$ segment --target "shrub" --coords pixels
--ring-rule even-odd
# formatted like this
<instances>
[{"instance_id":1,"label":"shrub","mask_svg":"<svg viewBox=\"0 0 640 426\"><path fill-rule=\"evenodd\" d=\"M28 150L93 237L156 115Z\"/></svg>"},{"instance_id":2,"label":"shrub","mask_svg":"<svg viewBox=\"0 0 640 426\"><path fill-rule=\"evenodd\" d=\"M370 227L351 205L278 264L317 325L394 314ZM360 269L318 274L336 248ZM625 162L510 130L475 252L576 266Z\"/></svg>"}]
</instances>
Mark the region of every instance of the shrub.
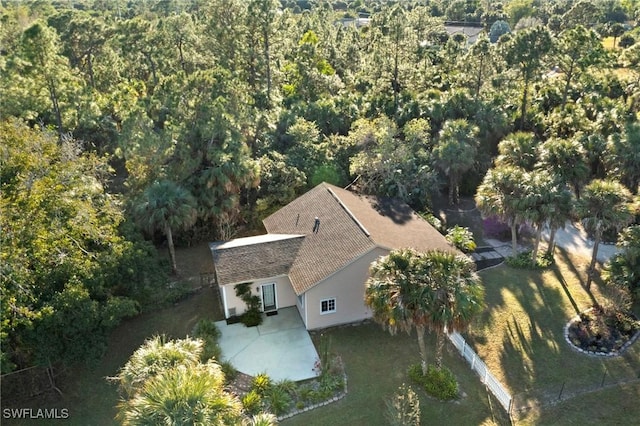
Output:
<instances>
[{"instance_id":1,"label":"shrub","mask_svg":"<svg viewBox=\"0 0 640 426\"><path fill-rule=\"evenodd\" d=\"M251 327L261 325L263 320L262 314L258 309L252 308L243 313L240 318L240 321L247 327Z\"/></svg>"},{"instance_id":2,"label":"shrub","mask_svg":"<svg viewBox=\"0 0 640 426\"><path fill-rule=\"evenodd\" d=\"M228 383L232 381L237 377L238 373L238 372L232 364L228 361L223 361L219 363L223 373L225 377L225 381Z\"/></svg>"},{"instance_id":3,"label":"shrub","mask_svg":"<svg viewBox=\"0 0 640 426\"><path fill-rule=\"evenodd\" d=\"M192 331L193 336L204 341L204 348L201 357L203 361L211 359L221 360L221 349L218 343L218 340L220 336L220 331L212 320L202 319L194 327Z\"/></svg>"},{"instance_id":4,"label":"shrub","mask_svg":"<svg viewBox=\"0 0 640 426\"><path fill-rule=\"evenodd\" d=\"M241 399L242 404L244 408L249 414L253 415L257 414L262 411L263 402L260 394L254 390L251 391L244 395Z\"/></svg>"},{"instance_id":5,"label":"shrub","mask_svg":"<svg viewBox=\"0 0 640 426\"><path fill-rule=\"evenodd\" d=\"M297 392L298 387L296 383L297 382L295 382L291 380L285 379L276 383L274 386L286 392L291 395L295 395Z\"/></svg>"},{"instance_id":6,"label":"shrub","mask_svg":"<svg viewBox=\"0 0 640 426\"><path fill-rule=\"evenodd\" d=\"M473 237L473 233L467 227L463 227L456 225L447 231L446 239L457 248L465 253L473 252L476 248L476 244Z\"/></svg>"},{"instance_id":7,"label":"shrub","mask_svg":"<svg viewBox=\"0 0 640 426\"><path fill-rule=\"evenodd\" d=\"M419 400L416 394L411 387L406 385L403 383L398 390L389 401L386 402L387 409L385 415L386 418L389 424L393 426L420 425L420 413Z\"/></svg>"},{"instance_id":8,"label":"shrub","mask_svg":"<svg viewBox=\"0 0 640 426\"><path fill-rule=\"evenodd\" d=\"M430 224L437 230L442 233L444 232L445 228L441 220L429 212L423 212L419 213L419 215Z\"/></svg>"},{"instance_id":9,"label":"shrub","mask_svg":"<svg viewBox=\"0 0 640 426\"><path fill-rule=\"evenodd\" d=\"M522 269L530 269L534 270L539 269L544 269L549 267L554 263L553 254L542 253L538 254L537 261L534 263L531 258L531 251L520 252L516 257L510 256L505 259L506 264L512 267Z\"/></svg>"},{"instance_id":10,"label":"shrub","mask_svg":"<svg viewBox=\"0 0 640 426\"><path fill-rule=\"evenodd\" d=\"M252 283L242 283L234 286L236 295L244 301L248 309L241 315L240 320L247 327L257 326L261 324L263 320L260 310L261 301L260 297L251 293L251 289Z\"/></svg>"},{"instance_id":11,"label":"shrub","mask_svg":"<svg viewBox=\"0 0 640 426\"><path fill-rule=\"evenodd\" d=\"M277 418L273 414L261 412L257 414L252 417L250 422L251 426L272 426L277 425Z\"/></svg>"},{"instance_id":12,"label":"shrub","mask_svg":"<svg viewBox=\"0 0 640 426\"><path fill-rule=\"evenodd\" d=\"M267 390L265 396L267 400L268 408L269 406L271 412L278 416L283 414L287 412L289 407L292 403L292 399L285 389L278 386L273 386Z\"/></svg>"},{"instance_id":13,"label":"shrub","mask_svg":"<svg viewBox=\"0 0 640 426\"><path fill-rule=\"evenodd\" d=\"M458 394L458 385L454 375L448 368L442 367L439 369L432 365L427 366L427 374L423 375L421 364L415 364L409 367L408 375L413 381L422 386L427 393L432 396L442 400L455 399Z\"/></svg>"},{"instance_id":14,"label":"shrub","mask_svg":"<svg viewBox=\"0 0 640 426\"><path fill-rule=\"evenodd\" d=\"M254 377L252 384L252 390L255 390L259 394L263 396L268 391L272 388L272 383L270 377L265 373L261 373Z\"/></svg>"}]
</instances>

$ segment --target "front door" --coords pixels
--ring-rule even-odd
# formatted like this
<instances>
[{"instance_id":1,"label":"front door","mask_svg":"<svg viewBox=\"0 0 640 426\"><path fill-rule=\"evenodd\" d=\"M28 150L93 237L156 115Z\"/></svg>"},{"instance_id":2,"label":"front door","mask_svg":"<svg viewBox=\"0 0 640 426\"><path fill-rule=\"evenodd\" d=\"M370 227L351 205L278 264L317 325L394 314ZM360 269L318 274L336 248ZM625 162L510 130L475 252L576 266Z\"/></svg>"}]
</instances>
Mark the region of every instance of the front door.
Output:
<instances>
[{"instance_id":1,"label":"front door","mask_svg":"<svg viewBox=\"0 0 640 426\"><path fill-rule=\"evenodd\" d=\"M272 311L277 309L276 305L275 282L270 284L263 284L261 288L262 288L262 293L263 311L265 312Z\"/></svg>"}]
</instances>

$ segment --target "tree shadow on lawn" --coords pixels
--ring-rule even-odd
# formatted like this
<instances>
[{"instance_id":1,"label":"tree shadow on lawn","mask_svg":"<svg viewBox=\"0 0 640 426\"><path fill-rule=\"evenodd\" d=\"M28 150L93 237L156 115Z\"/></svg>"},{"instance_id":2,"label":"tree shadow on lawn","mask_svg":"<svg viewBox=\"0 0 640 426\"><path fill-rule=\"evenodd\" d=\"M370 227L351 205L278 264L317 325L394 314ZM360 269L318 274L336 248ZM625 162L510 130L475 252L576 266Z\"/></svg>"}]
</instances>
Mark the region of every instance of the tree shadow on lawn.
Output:
<instances>
[{"instance_id":1,"label":"tree shadow on lawn","mask_svg":"<svg viewBox=\"0 0 640 426\"><path fill-rule=\"evenodd\" d=\"M603 378L614 382L634 375L638 365L638 356L633 352L617 359L588 357L572 349L564 340L564 327L567 321L582 308L590 306L593 296L585 291L568 257L566 263L561 263L546 271L529 271L517 270L502 266L506 271L500 274L492 273L489 277L512 277L508 280L487 282L487 301L489 308L484 317L490 317L489 323L476 324L469 333L481 356L492 371L514 395L516 406L541 406L557 399L561 392L580 391L586 388L600 385Z\"/></svg>"}]
</instances>

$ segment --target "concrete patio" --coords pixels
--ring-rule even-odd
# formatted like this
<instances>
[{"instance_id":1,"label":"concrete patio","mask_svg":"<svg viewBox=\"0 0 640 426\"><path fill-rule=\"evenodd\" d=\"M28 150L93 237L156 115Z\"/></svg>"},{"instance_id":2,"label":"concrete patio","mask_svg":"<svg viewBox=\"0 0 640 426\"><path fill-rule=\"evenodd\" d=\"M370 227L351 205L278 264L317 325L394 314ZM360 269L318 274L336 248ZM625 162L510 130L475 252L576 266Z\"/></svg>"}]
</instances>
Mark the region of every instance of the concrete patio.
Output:
<instances>
[{"instance_id":1,"label":"concrete patio","mask_svg":"<svg viewBox=\"0 0 640 426\"><path fill-rule=\"evenodd\" d=\"M256 327L246 327L241 323L227 325L226 321L215 322L221 333L219 343L222 350L223 360L228 361L240 372L253 376L264 372L273 380L277 381L286 379L298 381L316 377L313 367L319 356L296 308L290 307L278 310L278 315L264 316L263 324Z\"/></svg>"}]
</instances>

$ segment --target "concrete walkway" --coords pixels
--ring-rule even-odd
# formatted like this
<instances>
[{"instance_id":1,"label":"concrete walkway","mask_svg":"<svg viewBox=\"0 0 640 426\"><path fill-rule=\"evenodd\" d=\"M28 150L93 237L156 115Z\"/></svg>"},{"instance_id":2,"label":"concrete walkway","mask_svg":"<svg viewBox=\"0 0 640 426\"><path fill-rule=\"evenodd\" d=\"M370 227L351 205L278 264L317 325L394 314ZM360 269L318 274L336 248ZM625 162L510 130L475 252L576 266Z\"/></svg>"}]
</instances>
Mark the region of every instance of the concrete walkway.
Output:
<instances>
[{"instance_id":1,"label":"concrete walkway","mask_svg":"<svg viewBox=\"0 0 640 426\"><path fill-rule=\"evenodd\" d=\"M227 325L225 321L215 322L221 333L219 343L222 350L223 360L228 361L240 372L253 376L264 372L273 380L277 381L286 379L298 381L316 377L313 367L319 356L296 308L292 307L278 310L278 315L264 316L263 324L256 327L246 327L241 323Z\"/></svg>"}]
</instances>

